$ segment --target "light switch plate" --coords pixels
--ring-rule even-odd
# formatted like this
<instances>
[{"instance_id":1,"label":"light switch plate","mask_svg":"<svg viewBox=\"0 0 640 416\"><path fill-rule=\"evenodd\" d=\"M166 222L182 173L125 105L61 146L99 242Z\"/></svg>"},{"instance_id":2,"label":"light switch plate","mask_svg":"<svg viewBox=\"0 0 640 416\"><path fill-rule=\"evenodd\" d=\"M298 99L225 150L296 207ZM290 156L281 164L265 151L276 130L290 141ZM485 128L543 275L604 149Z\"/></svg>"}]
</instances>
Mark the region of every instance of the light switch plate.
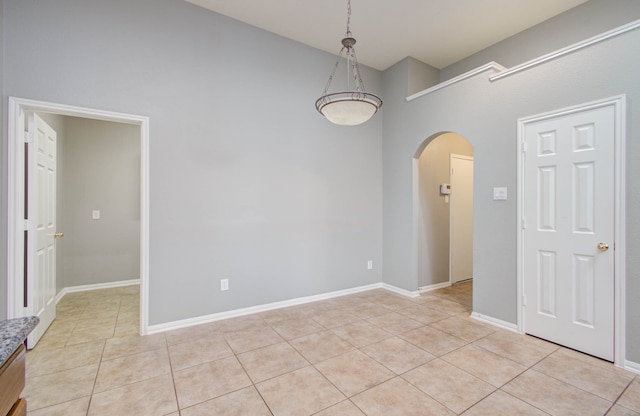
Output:
<instances>
[{"instance_id":1,"label":"light switch plate","mask_svg":"<svg viewBox=\"0 0 640 416\"><path fill-rule=\"evenodd\" d=\"M95 220L99 220L101 215L100 210L93 210L92 213L92 219Z\"/></svg>"},{"instance_id":2,"label":"light switch plate","mask_svg":"<svg viewBox=\"0 0 640 416\"><path fill-rule=\"evenodd\" d=\"M507 200L507 187L494 187L493 190L493 200Z\"/></svg>"}]
</instances>

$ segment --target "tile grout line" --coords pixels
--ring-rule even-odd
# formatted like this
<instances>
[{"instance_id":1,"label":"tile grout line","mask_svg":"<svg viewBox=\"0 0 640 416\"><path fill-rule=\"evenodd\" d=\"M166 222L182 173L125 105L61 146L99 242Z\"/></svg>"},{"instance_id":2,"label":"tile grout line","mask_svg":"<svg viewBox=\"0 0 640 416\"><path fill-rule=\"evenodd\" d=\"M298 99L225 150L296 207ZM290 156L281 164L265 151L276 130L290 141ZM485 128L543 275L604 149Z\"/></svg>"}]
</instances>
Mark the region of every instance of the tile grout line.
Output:
<instances>
[{"instance_id":1,"label":"tile grout line","mask_svg":"<svg viewBox=\"0 0 640 416\"><path fill-rule=\"evenodd\" d=\"M500 389L497 389L500 391L505 394L506 394L515 399L522 402L527 404L527 405L531 406L536 409L547 415L552 416L552 415L536 406L526 401L521 398L515 396L508 392L504 390L502 390L502 386Z\"/></svg>"},{"instance_id":2,"label":"tile grout line","mask_svg":"<svg viewBox=\"0 0 640 416\"><path fill-rule=\"evenodd\" d=\"M100 369L102 365L104 354L106 350L107 338L103 342L103 347L102 352L100 356L92 390L86 412L86 415L88 416L90 411L93 400L99 374L100 374ZM90 302L84 309L85 312L92 302ZM121 300L119 300L118 305L118 311L121 305ZM114 334L111 336L115 335L115 324L114 327ZM117 314L116 316L116 322L117 320Z\"/></svg>"},{"instance_id":3,"label":"tile grout line","mask_svg":"<svg viewBox=\"0 0 640 416\"><path fill-rule=\"evenodd\" d=\"M167 339L165 334L165 346L167 350L167 355L169 364L170 372L172 383L174 394L176 406L178 412L178 416L182 414L182 410L180 404L177 391L176 383L174 375L173 362L172 364L171 355Z\"/></svg>"},{"instance_id":4,"label":"tile grout line","mask_svg":"<svg viewBox=\"0 0 640 416\"><path fill-rule=\"evenodd\" d=\"M537 370L533 367L538 364L545 359L554 353L551 353L546 357L540 360L530 368L526 371L534 371L538 373L551 378L559 382L577 389L583 392L600 399L614 404L616 403L619 397L614 401L612 401L599 395L600 394L593 393L581 387L575 385L566 381L560 379L553 375L548 374L541 371ZM625 392L629 385L622 391ZM556 350L553 352L557 352L560 348ZM632 378L631 382L634 380Z\"/></svg>"},{"instance_id":5,"label":"tile grout line","mask_svg":"<svg viewBox=\"0 0 640 416\"><path fill-rule=\"evenodd\" d=\"M419 391L426 395L430 398L435 401L442 406L457 415L459 415L465 412L470 408L474 406L479 402L483 400L490 395L490 394L484 397L477 402L473 404L473 405L459 413L452 409L448 406L439 400L428 393L419 388L418 386L403 377L399 376L397 377L399 377L404 381ZM495 390L491 393L492 395L495 391ZM439 359L439 356L438 358L435 359Z\"/></svg>"},{"instance_id":6,"label":"tile grout line","mask_svg":"<svg viewBox=\"0 0 640 416\"><path fill-rule=\"evenodd\" d=\"M522 364L509 359L498 354L475 345L476 341L486 338L496 333L497 331L492 333L471 342L448 353L436 358L437 359L441 359L447 363L477 379L490 385L495 388L492 392L479 400L460 413L461 416L463 414L485 399L499 391L501 391L509 395L534 407L532 404L525 401L510 394L502 389L505 386L529 370L534 366L548 357L551 353L547 355L535 363L530 368ZM500 358L506 359L516 364L521 365L525 369L516 375L500 386L496 386L486 380L480 378L470 373L466 370L446 360L442 359L444 356L468 346L473 346L482 349L488 353L498 356Z\"/></svg>"},{"instance_id":7,"label":"tile grout line","mask_svg":"<svg viewBox=\"0 0 640 416\"><path fill-rule=\"evenodd\" d=\"M86 416L88 416L91 405L93 401L93 398L97 382L98 377L102 363L102 359L104 355L104 353L106 349L106 338L103 343L103 346L98 363L98 368L97 368L95 377L91 393L89 397L89 402L87 406L86 412Z\"/></svg>"},{"instance_id":8,"label":"tile grout line","mask_svg":"<svg viewBox=\"0 0 640 416\"><path fill-rule=\"evenodd\" d=\"M254 381L250 376L247 370L241 360L239 359L238 354L231 346L228 341L226 337L224 336L225 332L222 332L222 337L230 350L233 354L233 356L236 360L238 362L254 390L255 390L266 407L271 414L273 416L274 414L273 410L272 410L260 391L257 387L256 383ZM267 322L261 318L263 322ZM221 397L223 396L218 396Z\"/></svg>"},{"instance_id":9,"label":"tile grout line","mask_svg":"<svg viewBox=\"0 0 640 416\"><path fill-rule=\"evenodd\" d=\"M623 396L633 383L635 379L635 377L633 377L622 391L616 398L612 403L611 405L605 414L606 415L608 415L617 404L620 398ZM620 406L626 409L626 407L621 405Z\"/></svg>"}]
</instances>

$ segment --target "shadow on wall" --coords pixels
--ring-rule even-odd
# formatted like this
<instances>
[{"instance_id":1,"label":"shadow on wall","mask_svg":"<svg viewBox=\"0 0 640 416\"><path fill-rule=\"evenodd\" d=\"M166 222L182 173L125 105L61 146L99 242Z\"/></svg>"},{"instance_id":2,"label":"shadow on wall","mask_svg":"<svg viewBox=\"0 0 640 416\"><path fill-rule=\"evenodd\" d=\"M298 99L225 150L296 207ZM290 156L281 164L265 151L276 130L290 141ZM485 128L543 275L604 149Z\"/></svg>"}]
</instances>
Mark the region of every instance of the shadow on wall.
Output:
<instances>
[{"instance_id":1,"label":"shadow on wall","mask_svg":"<svg viewBox=\"0 0 640 416\"><path fill-rule=\"evenodd\" d=\"M473 229L472 225L473 207L473 146L461 135L451 132L441 132L428 137L419 147L414 157L414 204L414 231L417 235L417 263L418 283L420 288L448 285L452 276L451 282L472 277L472 243ZM454 181L458 182L458 193L454 196L455 190L449 195L441 191L441 185L450 185ZM458 175L454 178L451 174L452 163L459 164ZM458 213L452 223L451 219L452 208ZM456 262L454 267L449 267L452 259ZM449 247L456 247L453 251Z\"/></svg>"}]
</instances>

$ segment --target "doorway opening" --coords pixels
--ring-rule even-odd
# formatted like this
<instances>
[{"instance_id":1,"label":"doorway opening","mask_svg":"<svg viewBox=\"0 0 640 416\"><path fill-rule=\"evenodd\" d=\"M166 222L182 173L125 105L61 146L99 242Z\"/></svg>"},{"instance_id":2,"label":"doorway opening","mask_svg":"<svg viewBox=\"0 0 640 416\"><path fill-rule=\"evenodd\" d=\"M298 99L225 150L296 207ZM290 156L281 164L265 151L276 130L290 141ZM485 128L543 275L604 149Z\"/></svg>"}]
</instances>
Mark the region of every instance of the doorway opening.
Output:
<instances>
[{"instance_id":1,"label":"doorway opening","mask_svg":"<svg viewBox=\"0 0 640 416\"><path fill-rule=\"evenodd\" d=\"M431 136L424 141L415 153L413 162L414 176L413 196L414 200L414 270L420 291L429 291L463 283L470 288L473 276L473 147L467 139L457 133L449 132L441 132Z\"/></svg>"},{"instance_id":2,"label":"doorway opening","mask_svg":"<svg viewBox=\"0 0 640 416\"><path fill-rule=\"evenodd\" d=\"M32 301L29 306L29 297L35 295L24 290L30 285L25 283L25 278L29 279L29 268L25 268L29 261L25 244L31 225L25 219L26 197L29 187L25 177L25 172L29 165L25 143L25 128L29 115L38 113L52 117L60 116L76 118L81 121L97 121L117 123L123 125L133 126L135 138L139 139L139 187L135 191L139 196L139 234L139 256L138 260L140 288L139 317L140 315L139 334L146 335L148 326L148 271L149 169L149 121L147 117L57 104L10 97L9 104L8 177L9 181L8 194L9 205L8 209L7 280L7 318L16 318L34 314ZM62 288L56 287L56 295L61 295ZM92 212L93 219L101 213ZM28 204L33 204L38 201L29 200Z\"/></svg>"}]
</instances>

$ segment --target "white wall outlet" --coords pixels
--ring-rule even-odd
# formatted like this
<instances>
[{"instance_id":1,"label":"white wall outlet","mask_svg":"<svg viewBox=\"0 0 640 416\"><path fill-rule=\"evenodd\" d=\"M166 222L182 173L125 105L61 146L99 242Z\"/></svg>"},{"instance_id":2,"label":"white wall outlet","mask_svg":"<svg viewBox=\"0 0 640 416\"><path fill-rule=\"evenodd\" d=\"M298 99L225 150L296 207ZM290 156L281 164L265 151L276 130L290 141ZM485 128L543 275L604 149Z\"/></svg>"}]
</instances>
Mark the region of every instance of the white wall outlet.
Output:
<instances>
[{"instance_id":1,"label":"white wall outlet","mask_svg":"<svg viewBox=\"0 0 640 416\"><path fill-rule=\"evenodd\" d=\"M225 291L229 290L229 279L221 279L220 282L220 289L221 291Z\"/></svg>"},{"instance_id":2,"label":"white wall outlet","mask_svg":"<svg viewBox=\"0 0 640 416\"><path fill-rule=\"evenodd\" d=\"M371 260L370 259L367 263L367 268L368 270L372 270L373 268L373 261Z\"/></svg>"},{"instance_id":3,"label":"white wall outlet","mask_svg":"<svg viewBox=\"0 0 640 416\"><path fill-rule=\"evenodd\" d=\"M95 220L99 220L101 215L100 210L93 210L92 213L92 219Z\"/></svg>"}]
</instances>

